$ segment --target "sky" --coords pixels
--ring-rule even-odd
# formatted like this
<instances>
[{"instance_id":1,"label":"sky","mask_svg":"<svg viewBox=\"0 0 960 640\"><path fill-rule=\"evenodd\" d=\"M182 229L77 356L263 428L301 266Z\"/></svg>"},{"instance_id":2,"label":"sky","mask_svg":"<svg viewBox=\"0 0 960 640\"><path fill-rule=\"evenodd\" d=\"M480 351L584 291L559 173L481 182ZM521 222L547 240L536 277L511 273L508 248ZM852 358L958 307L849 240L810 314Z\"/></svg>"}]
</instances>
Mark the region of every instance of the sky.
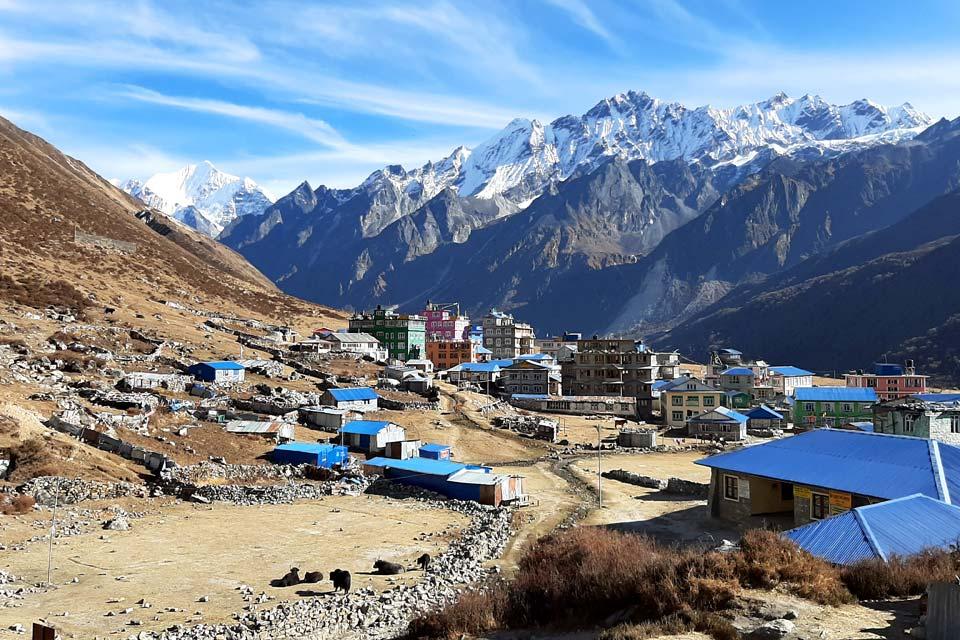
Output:
<instances>
[{"instance_id":1,"label":"sky","mask_svg":"<svg viewBox=\"0 0 960 640\"><path fill-rule=\"evenodd\" d=\"M909 103L936 118L960 116L960 2L931 0L915 4L887 0L789 3L742 0L551 0L283 2L103 0L95 1L0 0L0 114L87 163L108 179L144 178L207 159L226 172L250 177L279 197L306 179L314 186L354 186L379 167L397 163L409 168L443 158L459 145L476 146L518 116L548 121L561 115L582 113L604 98L632 89L693 107L708 104L722 108L763 100L781 91L797 96L810 93L839 104L866 97L883 104Z\"/></svg>"}]
</instances>

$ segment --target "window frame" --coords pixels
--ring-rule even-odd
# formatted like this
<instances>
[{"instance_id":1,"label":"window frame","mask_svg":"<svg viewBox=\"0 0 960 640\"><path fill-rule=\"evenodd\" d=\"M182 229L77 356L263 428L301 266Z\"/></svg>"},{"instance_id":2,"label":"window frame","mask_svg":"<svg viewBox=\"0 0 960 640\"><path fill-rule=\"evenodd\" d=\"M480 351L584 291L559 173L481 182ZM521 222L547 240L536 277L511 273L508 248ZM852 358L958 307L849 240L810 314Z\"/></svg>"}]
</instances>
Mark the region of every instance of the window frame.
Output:
<instances>
[{"instance_id":1,"label":"window frame","mask_svg":"<svg viewBox=\"0 0 960 640\"><path fill-rule=\"evenodd\" d=\"M830 516L830 507L829 494L813 491L811 491L810 504L810 516L812 520L824 520ZM822 503L823 509L822 514L819 518L816 514L817 497L823 498L824 499Z\"/></svg>"},{"instance_id":2,"label":"window frame","mask_svg":"<svg viewBox=\"0 0 960 640\"><path fill-rule=\"evenodd\" d=\"M740 479L738 476L727 474L723 474L723 499L734 502L740 502L740 494L739 485ZM734 487L733 496L732 498L729 490L731 486ZM734 481L732 485L729 483L730 479Z\"/></svg>"}]
</instances>

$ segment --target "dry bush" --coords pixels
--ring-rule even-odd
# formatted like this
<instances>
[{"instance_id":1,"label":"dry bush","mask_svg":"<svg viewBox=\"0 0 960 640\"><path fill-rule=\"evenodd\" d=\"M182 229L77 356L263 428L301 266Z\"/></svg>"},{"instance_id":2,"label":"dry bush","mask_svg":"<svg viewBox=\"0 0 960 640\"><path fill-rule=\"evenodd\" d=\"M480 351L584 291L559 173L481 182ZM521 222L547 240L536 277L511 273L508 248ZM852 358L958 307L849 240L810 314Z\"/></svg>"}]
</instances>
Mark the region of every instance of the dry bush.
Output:
<instances>
[{"instance_id":1,"label":"dry bush","mask_svg":"<svg viewBox=\"0 0 960 640\"><path fill-rule=\"evenodd\" d=\"M427 613L413 620L409 627L408 638L437 638L450 639L459 638L465 634L476 635L490 632L502 626L502 620L498 617L506 605L506 590L500 582L478 591L467 592L456 601L441 610Z\"/></svg>"},{"instance_id":2,"label":"dry bush","mask_svg":"<svg viewBox=\"0 0 960 640\"><path fill-rule=\"evenodd\" d=\"M838 569L800 549L792 542L771 531L753 530L746 532L741 541L741 552L733 555L737 565L736 570L742 585L768 589L781 585L797 595L821 604L836 606L854 601L854 597L845 587Z\"/></svg>"},{"instance_id":3,"label":"dry bush","mask_svg":"<svg viewBox=\"0 0 960 640\"><path fill-rule=\"evenodd\" d=\"M23 339L18 338L0 337L0 346L4 346L11 347L21 352L29 348L27 344Z\"/></svg>"},{"instance_id":4,"label":"dry bush","mask_svg":"<svg viewBox=\"0 0 960 640\"><path fill-rule=\"evenodd\" d=\"M731 622L715 614L705 614L697 612L683 612L669 616L658 621L635 624L623 624L603 632L599 636L599 640L646 640L657 637L678 635L697 631L710 636L716 640L739 640L740 635Z\"/></svg>"},{"instance_id":5,"label":"dry bush","mask_svg":"<svg viewBox=\"0 0 960 640\"><path fill-rule=\"evenodd\" d=\"M960 552L932 549L910 557L894 557L885 563L879 559L863 561L842 569L842 579L849 590L860 600L873 600L920 595L924 593L928 584L935 582L953 581L960 572Z\"/></svg>"},{"instance_id":6,"label":"dry bush","mask_svg":"<svg viewBox=\"0 0 960 640\"><path fill-rule=\"evenodd\" d=\"M0 415L0 436L6 436L17 437L19 434L20 424L16 419L8 415Z\"/></svg>"},{"instance_id":7,"label":"dry bush","mask_svg":"<svg viewBox=\"0 0 960 640\"><path fill-rule=\"evenodd\" d=\"M10 449L11 470L8 477L11 481L20 482L26 481L35 477L58 475L60 470L57 458L52 454L52 446L39 437L33 437L15 446Z\"/></svg>"},{"instance_id":8,"label":"dry bush","mask_svg":"<svg viewBox=\"0 0 960 640\"><path fill-rule=\"evenodd\" d=\"M56 351L48 356L50 360L63 362L62 370L75 373L82 373L91 369L102 367L106 363L103 359L93 356L72 351Z\"/></svg>"},{"instance_id":9,"label":"dry bush","mask_svg":"<svg viewBox=\"0 0 960 640\"><path fill-rule=\"evenodd\" d=\"M61 280L48 281L32 276L28 276L19 281L8 275L0 275L0 297L22 305L38 309L44 309L48 307L67 308L81 314L91 306L89 299L68 282Z\"/></svg>"},{"instance_id":10,"label":"dry bush","mask_svg":"<svg viewBox=\"0 0 960 640\"><path fill-rule=\"evenodd\" d=\"M4 515L20 515L28 513L33 510L35 503L34 498L28 495L14 494L13 495L0 493L0 512Z\"/></svg>"}]
</instances>

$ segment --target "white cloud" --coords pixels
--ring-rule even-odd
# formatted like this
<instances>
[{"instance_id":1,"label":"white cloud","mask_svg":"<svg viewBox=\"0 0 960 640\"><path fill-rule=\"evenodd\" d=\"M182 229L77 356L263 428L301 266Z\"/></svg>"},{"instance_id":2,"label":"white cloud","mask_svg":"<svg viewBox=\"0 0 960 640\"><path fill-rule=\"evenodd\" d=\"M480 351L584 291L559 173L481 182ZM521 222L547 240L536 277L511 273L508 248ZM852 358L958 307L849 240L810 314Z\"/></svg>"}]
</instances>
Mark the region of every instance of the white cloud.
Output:
<instances>
[{"instance_id":1,"label":"white cloud","mask_svg":"<svg viewBox=\"0 0 960 640\"><path fill-rule=\"evenodd\" d=\"M613 47L618 49L622 46L622 42L607 29L600 21L594 12L587 3L582 0L546 0L549 4L553 5L569 14L572 20L579 25L605 41Z\"/></svg>"}]
</instances>

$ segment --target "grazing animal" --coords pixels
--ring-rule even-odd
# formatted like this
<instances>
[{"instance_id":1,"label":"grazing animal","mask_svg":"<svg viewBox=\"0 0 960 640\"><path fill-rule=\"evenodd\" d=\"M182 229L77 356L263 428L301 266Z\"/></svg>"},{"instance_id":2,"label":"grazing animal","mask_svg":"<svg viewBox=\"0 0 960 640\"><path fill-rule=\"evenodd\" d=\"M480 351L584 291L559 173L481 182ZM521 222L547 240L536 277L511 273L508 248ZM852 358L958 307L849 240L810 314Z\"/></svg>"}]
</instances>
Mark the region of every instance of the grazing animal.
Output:
<instances>
[{"instance_id":1,"label":"grazing animal","mask_svg":"<svg viewBox=\"0 0 960 640\"><path fill-rule=\"evenodd\" d=\"M294 586L300 583L299 570L298 568L294 567L282 578L279 581L278 586L285 587Z\"/></svg>"},{"instance_id":2,"label":"grazing animal","mask_svg":"<svg viewBox=\"0 0 960 640\"><path fill-rule=\"evenodd\" d=\"M322 581L323 577L323 573L320 571L310 571L305 573L302 582L312 584L317 583Z\"/></svg>"},{"instance_id":3,"label":"grazing animal","mask_svg":"<svg viewBox=\"0 0 960 640\"><path fill-rule=\"evenodd\" d=\"M431 563L431 555L425 553L416 559L416 565L420 566L421 570L426 571Z\"/></svg>"},{"instance_id":4,"label":"grazing animal","mask_svg":"<svg viewBox=\"0 0 960 640\"><path fill-rule=\"evenodd\" d=\"M333 583L335 592L341 590L347 593L350 591L351 585L351 575L349 571L337 569L329 573L329 578Z\"/></svg>"},{"instance_id":5,"label":"grazing animal","mask_svg":"<svg viewBox=\"0 0 960 640\"><path fill-rule=\"evenodd\" d=\"M399 564L390 562L383 560L377 560L372 567L381 575L395 575L404 571L403 566Z\"/></svg>"}]
</instances>

